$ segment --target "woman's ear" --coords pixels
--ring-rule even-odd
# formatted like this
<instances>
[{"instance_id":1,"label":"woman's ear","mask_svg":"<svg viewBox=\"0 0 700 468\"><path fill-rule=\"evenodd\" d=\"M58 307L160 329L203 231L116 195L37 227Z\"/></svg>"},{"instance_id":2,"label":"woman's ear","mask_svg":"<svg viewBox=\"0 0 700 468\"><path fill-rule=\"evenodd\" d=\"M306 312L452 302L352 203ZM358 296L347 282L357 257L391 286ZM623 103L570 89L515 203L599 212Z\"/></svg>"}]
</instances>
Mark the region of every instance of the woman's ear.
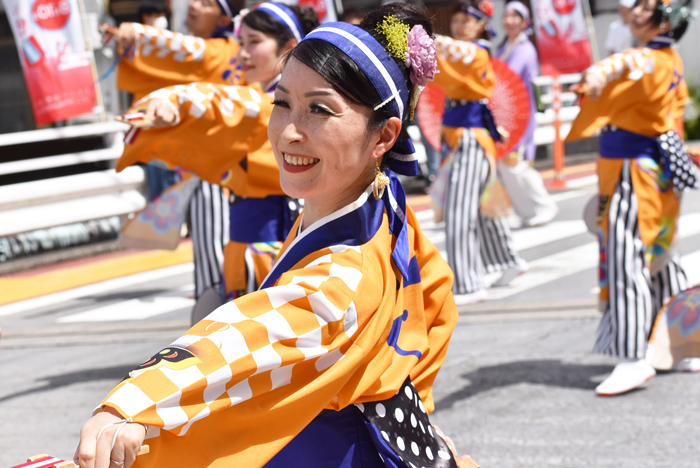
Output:
<instances>
[{"instance_id":1,"label":"woman's ear","mask_svg":"<svg viewBox=\"0 0 700 468\"><path fill-rule=\"evenodd\" d=\"M216 26L220 28L224 28L228 27L231 23L231 18L223 14L221 14L216 24Z\"/></svg>"},{"instance_id":2,"label":"woman's ear","mask_svg":"<svg viewBox=\"0 0 700 468\"><path fill-rule=\"evenodd\" d=\"M479 38L482 36L486 27L486 22L483 20L479 20L476 24L477 29L476 34L477 32L476 37Z\"/></svg>"},{"instance_id":3,"label":"woman's ear","mask_svg":"<svg viewBox=\"0 0 700 468\"><path fill-rule=\"evenodd\" d=\"M402 128L402 124L400 119L396 117L390 117L384 127L380 130L375 144L373 150L373 154L383 155L393 147L400 134Z\"/></svg>"},{"instance_id":4,"label":"woman's ear","mask_svg":"<svg viewBox=\"0 0 700 468\"><path fill-rule=\"evenodd\" d=\"M290 52L298 45L298 41L294 38L290 38L282 47L279 52L278 56L283 56Z\"/></svg>"}]
</instances>

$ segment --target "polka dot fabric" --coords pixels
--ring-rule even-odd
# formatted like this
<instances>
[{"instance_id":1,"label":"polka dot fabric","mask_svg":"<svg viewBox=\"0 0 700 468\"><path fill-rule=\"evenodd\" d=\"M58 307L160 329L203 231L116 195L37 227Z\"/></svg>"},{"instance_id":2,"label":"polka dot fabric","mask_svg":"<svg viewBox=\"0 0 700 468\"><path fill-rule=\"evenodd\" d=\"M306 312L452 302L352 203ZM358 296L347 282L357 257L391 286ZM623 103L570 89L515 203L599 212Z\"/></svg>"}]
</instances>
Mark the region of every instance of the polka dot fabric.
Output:
<instances>
[{"instance_id":1,"label":"polka dot fabric","mask_svg":"<svg viewBox=\"0 0 700 468\"><path fill-rule=\"evenodd\" d=\"M665 156L666 167L674 187L678 191L682 191L688 188L698 189L699 185L694 171L694 167L685 149L683 142L674 129L668 132L659 136L657 140Z\"/></svg>"},{"instance_id":2,"label":"polka dot fabric","mask_svg":"<svg viewBox=\"0 0 700 468\"><path fill-rule=\"evenodd\" d=\"M371 427L370 431L386 466L390 468L440 468L457 467L456 463L450 450L444 441L432 428L425 407L412 383L407 379L397 394L387 400L356 405L360 410ZM384 449L387 445L393 453L387 453Z\"/></svg>"}]
</instances>

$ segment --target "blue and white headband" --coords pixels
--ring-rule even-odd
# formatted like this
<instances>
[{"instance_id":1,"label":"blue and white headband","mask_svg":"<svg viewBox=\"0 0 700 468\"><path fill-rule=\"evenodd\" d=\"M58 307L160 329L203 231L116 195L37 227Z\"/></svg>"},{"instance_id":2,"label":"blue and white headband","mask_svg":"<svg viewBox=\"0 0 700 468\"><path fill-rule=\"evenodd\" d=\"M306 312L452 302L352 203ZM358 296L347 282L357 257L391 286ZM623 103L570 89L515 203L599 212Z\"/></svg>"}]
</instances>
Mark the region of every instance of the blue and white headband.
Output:
<instances>
[{"instance_id":1,"label":"blue and white headband","mask_svg":"<svg viewBox=\"0 0 700 468\"><path fill-rule=\"evenodd\" d=\"M217 3L222 11L222 13L232 20L234 16L231 9L226 0L217 0Z\"/></svg>"},{"instance_id":2,"label":"blue and white headband","mask_svg":"<svg viewBox=\"0 0 700 468\"><path fill-rule=\"evenodd\" d=\"M468 15L472 16L478 20L484 21L485 25L485 29L489 34L492 37L496 36L496 32L490 24L491 17L479 9L472 6L462 6L459 11Z\"/></svg>"},{"instance_id":3,"label":"blue and white headband","mask_svg":"<svg viewBox=\"0 0 700 468\"><path fill-rule=\"evenodd\" d=\"M302 25L295 13L287 6L281 3L271 2L266 2L258 5L255 9L263 11L271 16L276 21L285 27L297 41L301 41L304 37Z\"/></svg>"},{"instance_id":4,"label":"blue and white headband","mask_svg":"<svg viewBox=\"0 0 700 468\"><path fill-rule=\"evenodd\" d=\"M380 43L368 32L354 25L343 22L332 22L319 27L308 34L304 40L315 39L322 40L335 46L342 51L359 66L372 83L382 101L374 110L385 106L391 115L398 118L403 122L405 114L410 111L409 104L409 91L403 74L394 60ZM420 173L413 145L409 137L396 142L386 155L388 157L387 166L395 172L405 175L414 176Z\"/></svg>"}]
</instances>

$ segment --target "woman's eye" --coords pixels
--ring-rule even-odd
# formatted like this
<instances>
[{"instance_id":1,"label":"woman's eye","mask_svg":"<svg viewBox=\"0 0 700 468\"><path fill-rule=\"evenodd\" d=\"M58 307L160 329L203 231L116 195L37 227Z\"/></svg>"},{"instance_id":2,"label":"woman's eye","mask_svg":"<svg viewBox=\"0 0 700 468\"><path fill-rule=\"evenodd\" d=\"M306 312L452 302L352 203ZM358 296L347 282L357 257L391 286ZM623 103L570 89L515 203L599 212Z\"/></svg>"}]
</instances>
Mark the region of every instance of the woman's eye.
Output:
<instances>
[{"instance_id":1,"label":"woman's eye","mask_svg":"<svg viewBox=\"0 0 700 468\"><path fill-rule=\"evenodd\" d=\"M314 113L328 115L332 115L333 113L328 109L322 106L315 104L310 105L311 112Z\"/></svg>"},{"instance_id":2,"label":"woman's eye","mask_svg":"<svg viewBox=\"0 0 700 468\"><path fill-rule=\"evenodd\" d=\"M289 104L284 100L282 99L274 99L272 103L275 107L280 106L280 107L289 108Z\"/></svg>"}]
</instances>

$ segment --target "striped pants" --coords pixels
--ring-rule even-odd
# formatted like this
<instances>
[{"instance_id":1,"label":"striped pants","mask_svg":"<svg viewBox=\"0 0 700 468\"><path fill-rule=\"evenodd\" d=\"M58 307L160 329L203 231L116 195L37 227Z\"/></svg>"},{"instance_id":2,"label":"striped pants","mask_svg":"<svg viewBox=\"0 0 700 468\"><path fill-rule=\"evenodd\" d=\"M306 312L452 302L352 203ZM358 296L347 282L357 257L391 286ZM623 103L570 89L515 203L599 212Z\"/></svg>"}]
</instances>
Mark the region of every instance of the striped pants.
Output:
<instances>
[{"instance_id":1,"label":"striped pants","mask_svg":"<svg viewBox=\"0 0 700 468\"><path fill-rule=\"evenodd\" d=\"M680 263L680 258L676 255L657 273L652 278L645 256L645 248L641 239L638 218L638 202L632 185L630 171L630 160L624 163L619 183L609 203L606 265L609 289L609 299L600 325L598 329L594 351L599 353L634 359L641 359L645 357L649 337L657 316L662 306L674 295L687 288L687 279Z\"/></svg>"},{"instance_id":2,"label":"striped pants","mask_svg":"<svg viewBox=\"0 0 700 468\"><path fill-rule=\"evenodd\" d=\"M189 229L192 241L194 255L195 277L195 298L200 297L203 292L212 287L221 288L224 256L223 249L229 240L229 204L227 191L220 186L201 181L199 186L195 190L190 200Z\"/></svg>"},{"instance_id":3,"label":"striped pants","mask_svg":"<svg viewBox=\"0 0 700 468\"><path fill-rule=\"evenodd\" d=\"M509 226L505 218L490 218L483 215L480 210L481 196L489 176L490 166L482 147L467 129L452 157L452 165L444 211L448 262L455 275L453 290L454 294L468 294L485 288L484 274L516 266L520 257L514 247Z\"/></svg>"}]
</instances>

